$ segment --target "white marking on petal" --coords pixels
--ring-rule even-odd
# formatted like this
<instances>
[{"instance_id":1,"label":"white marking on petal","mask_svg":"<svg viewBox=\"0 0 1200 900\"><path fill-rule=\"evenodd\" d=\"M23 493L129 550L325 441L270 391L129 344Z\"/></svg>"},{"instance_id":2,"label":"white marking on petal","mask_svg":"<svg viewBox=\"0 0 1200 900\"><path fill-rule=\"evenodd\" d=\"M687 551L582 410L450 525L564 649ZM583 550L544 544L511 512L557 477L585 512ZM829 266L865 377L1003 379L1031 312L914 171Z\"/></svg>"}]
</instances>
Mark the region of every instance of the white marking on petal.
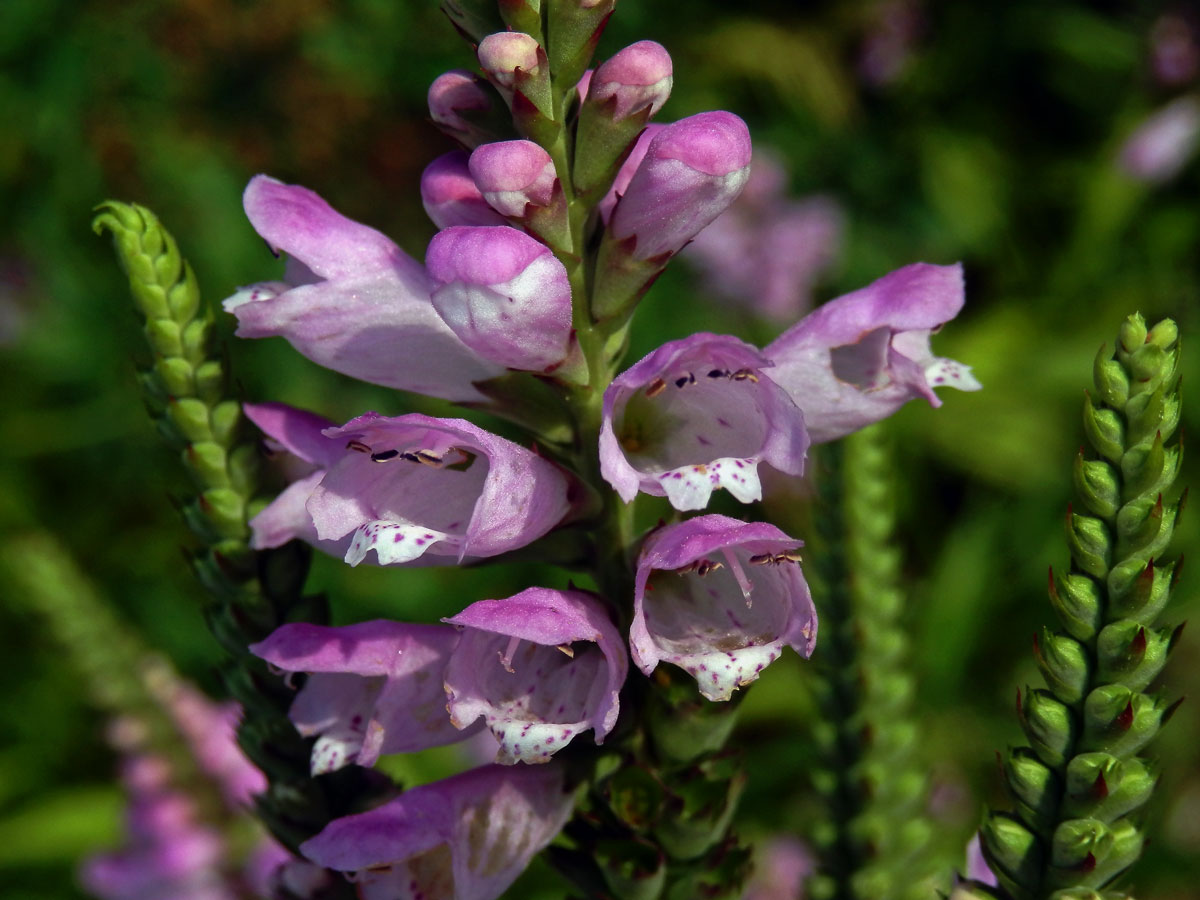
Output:
<instances>
[{"instance_id":1,"label":"white marking on petal","mask_svg":"<svg viewBox=\"0 0 1200 900\"><path fill-rule=\"evenodd\" d=\"M928 384L932 387L946 386L965 391L974 391L979 390L983 387L973 374L970 367L951 359L935 357L925 368L925 377Z\"/></svg>"},{"instance_id":2,"label":"white marking on petal","mask_svg":"<svg viewBox=\"0 0 1200 900\"><path fill-rule=\"evenodd\" d=\"M757 461L743 458L721 458L708 464L709 473L715 487L724 488L736 499L744 504L762 499L762 491L757 469Z\"/></svg>"},{"instance_id":3,"label":"white marking on petal","mask_svg":"<svg viewBox=\"0 0 1200 900\"><path fill-rule=\"evenodd\" d=\"M512 720L492 722L489 727L499 744L496 761L501 764L510 765L522 762L529 764L547 763L555 752L568 744L585 726Z\"/></svg>"},{"instance_id":4,"label":"white marking on petal","mask_svg":"<svg viewBox=\"0 0 1200 900\"><path fill-rule=\"evenodd\" d=\"M694 677L703 696L712 701L728 701L735 690L756 680L764 668L780 656L780 645L777 641L761 646L750 646L733 651L716 651L702 655L698 654L691 655L685 662L678 662Z\"/></svg>"},{"instance_id":5,"label":"white marking on petal","mask_svg":"<svg viewBox=\"0 0 1200 900\"><path fill-rule=\"evenodd\" d=\"M223 301L222 305L225 312L232 312L237 308L247 303L273 299L293 287L285 282L280 281L256 283L240 288L232 295Z\"/></svg>"},{"instance_id":6,"label":"white marking on petal","mask_svg":"<svg viewBox=\"0 0 1200 900\"><path fill-rule=\"evenodd\" d=\"M318 737L313 747L310 764L311 774L315 776L335 771L355 761L362 746L362 735L327 733Z\"/></svg>"},{"instance_id":7,"label":"white marking on petal","mask_svg":"<svg viewBox=\"0 0 1200 900\"><path fill-rule=\"evenodd\" d=\"M689 465L665 472L658 476L658 480L671 504L676 509L682 511L698 510L705 508L711 496L713 484L706 465Z\"/></svg>"},{"instance_id":8,"label":"white marking on petal","mask_svg":"<svg viewBox=\"0 0 1200 900\"><path fill-rule=\"evenodd\" d=\"M362 562L370 550L375 549L380 566L409 562L420 557L434 544L449 539L450 535L420 525L395 523L387 520L373 520L362 525L356 530L344 558L349 565L355 566Z\"/></svg>"}]
</instances>

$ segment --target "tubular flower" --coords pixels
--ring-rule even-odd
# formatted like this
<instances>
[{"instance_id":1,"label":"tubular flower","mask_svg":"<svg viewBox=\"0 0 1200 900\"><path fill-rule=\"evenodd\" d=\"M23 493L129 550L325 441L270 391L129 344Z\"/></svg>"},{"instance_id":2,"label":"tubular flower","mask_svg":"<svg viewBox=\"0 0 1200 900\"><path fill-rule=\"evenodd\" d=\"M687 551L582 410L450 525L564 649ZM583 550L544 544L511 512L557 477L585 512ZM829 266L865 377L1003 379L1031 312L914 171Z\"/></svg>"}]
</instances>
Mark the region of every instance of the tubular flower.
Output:
<instances>
[{"instance_id":1,"label":"tubular flower","mask_svg":"<svg viewBox=\"0 0 1200 900\"><path fill-rule=\"evenodd\" d=\"M619 709L618 695L629 668L620 635L597 600L585 593L534 587L506 599L479 601L445 622L462 627L463 635L450 661L445 682L450 717L456 726L465 727L482 717L500 744L496 761L503 763L543 763L581 732L593 728L596 742L600 744L616 722Z\"/></svg>"},{"instance_id":2,"label":"tubular flower","mask_svg":"<svg viewBox=\"0 0 1200 900\"><path fill-rule=\"evenodd\" d=\"M639 558L635 583L634 616L629 636L634 664L649 675L662 660L681 667L695 678L702 694L710 700L728 700L734 690L757 679L760 672L788 646L807 659L816 644L817 615L795 551L800 543L767 523L746 523L720 515L705 515L663 528L649 536Z\"/></svg>"},{"instance_id":3,"label":"tubular flower","mask_svg":"<svg viewBox=\"0 0 1200 900\"><path fill-rule=\"evenodd\" d=\"M780 387L762 374L772 363L754 348L734 337L701 333L663 345L616 378L605 393L600 441L601 474L627 503L640 491L656 496L666 496L677 510L704 509L714 489L724 488L744 504L762 498L757 466L763 460L784 473L801 474L808 441L802 412Z\"/></svg>"},{"instance_id":4,"label":"tubular flower","mask_svg":"<svg viewBox=\"0 0 1200 900\"><path fill-rule=\"evenodd\" d=\"M317 736L310 763L313 776L333 771L351 763L372 766L381 754L414 751L460 741L479 729L459 730L452 725L446 711L443 677L449 657L458 640L458 633L450 627L376 620L340 627L295 623L280 626L263 641L250 646L251 652L283 671L308 673L309 677L293 702L288 716L303 737Z\"/></svg>"},{"instance_id":5,"label":"tubular flower","mask_svg":"<svg viewBox=\"0 0 1200 900\"><path fill-rule=\"evenodd\" d=\"M320 540L338 540L353 533L344 560L355 566L373 549L381 565L407 563L427 553L460 562L464 557L488 557L521 547L551 530L568 512L567 478L550 463L531 452L461 419L439 419L417 414L391 418L368 412L339 428L327 429L325 435L342 443L344 451L312 492L307 507Z\"/></svg>"},{"instance_id":6,"label":"tubular flower","mask_svg":"<svg viewBox=\"0 0 1200 900\"><path fill-rule=\"evenodd\" d=\"M929 336L957 314L964 303L961 265L941 266L919 263L898 269L863 288L822 305L762 350L775 364L767 376L783 387L802 410L810 434L815 442L830 441L889 416L910 399L924 396L934 408L942 405L933 388L947 386L970 391L982 387L965 364L932 355Z\"/></svg>"},{"instance_id":7,"label":"tubular flower","mask_svg":"<svg viewBox=\"0 0 1200 900\"><path fill-rule=\"evenodd\" d=\"M431 306L428 280L422 267L381 233L341 216L314 192L260 175L251 180L244 195L245 210L253 226L272 248L285 251L292 258L286 281L255 284L226 299L223 307L238 318L238 337L284 336L302 355L323 366L365 381L455 401L482 401L472 383L502 374L502 367L478 357L454 333Z\"/></svg>"},{"instance_id":8,"label":"tubular flower","mask_svg":"<svg viewBox=\"0 0 1200 900\"><path fill-rule=\"evenodd\" d=\"M733 202L750 176L751 144L747 125L733 113L717 111L697 114L666 126L649 141L644 156L612 214L609 224L613 237L622 242L633 241L631 256L640 261L675 253Z\"/></svg>"},{"instance_id":9,"label":"tubular flower","mask_svg":"<svg viewBox=\"0 0 1200 900\"><path fill-rule=\"evenodd\" d=\"M550 205L558 179L553 161L544 149L531 141L515 140L485 144L479 147L469 156L469 172L485 200L501 217L501 224L507 224L502 217L523 218L529 203L541 208Z\"/></svg>"},{"instance_id":10,"label":"tubular flower","mask_svg":"<svg viewBox=\"0 0 1200 900\"><path fill-rule=\"evenodd\" d=\"M425 257L434 287L432 305L448 326L467 346L492 363L519 370L548 371L564 361L570 348L572 306L567 270L546 245L511 227L448 227L433 237Z\"/></svg>"},{"instance_id":11,"label":"tubular flower","mask_svg":"<svg viewBox=\"0 0 1200 900\"><path fill-rule=\"evenodd\" d=\"M361 900L419 900L496 900L516 878L534 856L553 839L573 809L573 795L564 790L562 774L556 766L510 767L490 765L408 790L395 799L368 812L337 819L299 848L308 858L325 867L353 874Z\"/></svg>"},{"instance_id":12,"label":"tubular flower","mask_svg":"<svg viewBox=\"0 0 1200 900\"><path fill-rule=\"evenodd\" d=\"M452 151L436 159L428 165L422 174L420 188L423 206L432 221L440 228L462 225L474 226L507 224L507 220L489 205L472 178L468 165L469 155L462 151Z\"/></svg>"}]
</instances>

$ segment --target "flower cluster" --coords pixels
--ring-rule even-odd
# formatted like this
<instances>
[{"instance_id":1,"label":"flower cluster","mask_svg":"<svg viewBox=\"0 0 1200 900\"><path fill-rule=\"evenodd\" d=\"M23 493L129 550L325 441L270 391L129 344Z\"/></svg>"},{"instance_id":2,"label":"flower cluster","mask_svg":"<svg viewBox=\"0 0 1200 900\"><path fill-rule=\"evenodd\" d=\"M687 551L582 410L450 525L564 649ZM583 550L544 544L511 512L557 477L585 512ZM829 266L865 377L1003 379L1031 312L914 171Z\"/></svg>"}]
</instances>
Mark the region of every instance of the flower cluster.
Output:
<instances>
[{"instance_id":1,"label":"flower cluster","mask_svg":"<svg viewBox=\"0 0 1200 900\"><path fill-rule=\"evenodd\" d=\"M353 565L463 565L529 547L570 522L587 526L586 569L597 589L532 586L510 597L477 600L434 625L378 620L341 627L287 624L250 649L280 671L306 674L289 716L312 743L313 774L466 739L486 727L498 742L495 763L410 791L369 812L338 819L301 848L310 860L355 877L362 897L495 898L557 833L573 809L574 776L553 757L582 735L597 745L614 736L630 665L648 675L663 661L689 674L707 700L727 700L788 648L808 657L818 628L795 540L772 525L711 514L674 519L638 538L627 508L640 494L664 498L679 513L704 510L720 488L742 504L762 499L759 463L798 477L811 442L830 441L889 415L913 397L938 405L935 387L978 388L967 367L933 355L928 338L963 306L963 278L958 266L911 265L820 308L761 349L730 335L701 333L668 342L617 375L636 303L669 261L737 198L750 177L752 152L746 123L730 112L705 112L667 124L651 124L672 89L672 61L662 46L643 40L587 72L586 64L612 2L558 2L545 21L518 2L502 5L510 30L476 33L473 18L450 16L475 43L482 76L455 70L436 79L429 92L430 118L463 147L430 163L421 181L422 203L439 230L419 263L377 231L343 217L312 191L258 175L245 190L246 215L269 246L288 255L284 278L245 287L225 302L243 337L281 336L306 357L331 369L373 383L486 409L527 428L528 440L516 444L462 418L364 413L341 425L277 403L251 404L245 409L292 482L252 523L255 547L270 548L298 538ZM556 429L531 427L527 408L548 391L558 400Z\"/></svg>"}]
</instances>

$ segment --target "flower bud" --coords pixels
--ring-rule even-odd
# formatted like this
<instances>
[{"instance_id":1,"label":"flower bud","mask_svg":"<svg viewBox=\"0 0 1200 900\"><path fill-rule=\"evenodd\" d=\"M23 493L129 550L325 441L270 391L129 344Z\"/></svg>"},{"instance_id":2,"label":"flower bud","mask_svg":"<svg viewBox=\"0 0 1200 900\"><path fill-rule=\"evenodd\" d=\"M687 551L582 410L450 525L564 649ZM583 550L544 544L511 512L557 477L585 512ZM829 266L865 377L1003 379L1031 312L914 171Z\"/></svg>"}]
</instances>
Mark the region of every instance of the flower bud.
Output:
<instances>
[{"instance_id":1,"label":"flower bud","mask_svg":"<svg viewBox=\"0 0 1200 900\"><path fill-rule=\"evenodd\" d=\"M1093 379L1102 400L1111 407L1122 408L1128 400L1130 389L1129 375L1118 361L1111 358L1111 354L1106 354L1106 347L1102 346L1094 360Z\"/></svg>"},{"instance_id":2,"label":"flower bud","mask_svg":"<svg viewBox=\"0 0 1200 900\"><path fill-rule=\"evenodd\" d=\"M1108 825L1094 818L1084 818L1065 821L1055 830L1051 845L1051 866L1048 875L1049 886L1100 887L1136 861L1141 854L1144 841L1136 826L1127 820L1121 820Z\"/></svg>"},{"instance_id":3,"label":"flower bud","mask_svg":"<svg viewBox=\"0 0 1200 900\"><path fill-rule=\"evenodd\" d=\"M1069 573L1056 579L1051 569L1049 580L1049 599L1066 631L1079 640L1087 641L1102 627L1103 615L1103 599L1099 586L1088 576L1076 573Z\"/></svg>"},{"instance_id":4,"label":"flower bud","mask_svg":"<svg viewBox=\"0 0 1200 900\"><path fill-rule=\"evenodd\" d=\"M1104 521L1094 517L1079 515L1068 510L1066 522L1066 532L1067 542L1073 560L1080 569L1093 577L1102 579L1107 575L1111 560L1114 542Z\"/></svg>"},{"instance_id":5,"label":"flower bud","mask_svg":"<svg viewBox=\"0 0 1200 900\"><path fill-rule=\"evenodd\" d=\"M1084 728L1079 751L1097 750L1123 757L1136 753L1154 737L1159 729L1165 711L1159 702L1143 694L1130 691L1127 687L1117 684L1100 686L1089 694L1084 704Z\"/></svg>"},{"instance_id":6,"label":"flower bud","mask_svg":"<svg viewBox=\"0 0 1200 900\"><path fill-rule=\"evenodd\" d=\"M1059 779L1055 772L1040 761L1030 749L1022 747L1013 751L1005 762L1006 779L1022 819L1032 828L1039 830L1048 827L1055 821L1060 792Z\"/></svg>"},{"instance_id":7,"label":"flower bud","mask_svg":"<svg viewBox=\"0 0 1200 900\"><path fill-rule=\"evenodd\" d=\"M537 107L545 111L549 109L549 74L547 70L545 54L535 38L527 34L519 32L498 32L483 39L477 50L479 63L489 78L509 103L513 103L515 94L522 93Z\"/></svg>"},{"instance_id":8,"label":"flower bud","mask_svg":"<svg viewBox=\"0 0 1200 900\"><path fill-rule=\"evenodd\" d=\"M430 243L425 260L433 286L432 303L439 315L461 340L483 358L514 369L540 371L556 366L566 358L570 344L572 314L570 286L565 268L548 247L520 231L507 227L457 227L442 230Z\"/></svg>"},{"instance_id":9,"label":"flower bud","mask_svg":"<svg viewBox=\"0 0 1200 900\"><path fill-rule=\"evenodd\" d=\"M649 144L646 155L613 213L609 228L616 241L633 241L631 255L638 261L675 253L735 200L748 178L751 158L750 136L744 122L732 113L718 111L695 115L665 127Z\"/></svg>"},{"instance_id":10,"label":"flower bud","mask_svg":"<svg viewBox=\"0 0 1200 900\"><path fill-rule=\"evenodd\" d=\"M1144 760L1136 757L1121 760L1105 752L1079 754L1067 765L1066 786L1061 814L1068 817L1090 817L1111 821L1140 808L1149 798L1158 779Z\"/></svg>"},{"instance_id":11,"label":"flower bud","mask_svg":"<svg viewBox=\"0 0 1200 900\"><path fill-rule=\"evenodd\" d=\"M543 148L528 140L515 140L482 145L471 154L469 162L470 174L487 203L504 217L524 218L528 204L545 208L551 203L557 178L553 161Z\"/></svg>"},{"instance_id":12,"label":"flower bud","mask_svg":"<svg viewBox=\"0 0 1200 900\"><path fill-rule=\"evenodd\" d=\"M1108 463L1101 460L1086 460L1081 452L1076 457L1073 472L1073 478L1076 495L1082 499L1090 512L1102 518L1110 518L1115 515L1121 504L1121 483L1114 468Z\"/></svg>"},{"instance_id":13,"label":"flower bud","mask_svg":"<svg viewBox=\"0 0 1200 900\"><path fill-rule=\"evenodd\" d=\"M1035 642L1035 653L1038 665L1050 689L1061 699L1069 703L1075 703L1083 698L1090 683L1091 667L1088 652L1081 643L1065 635L1052 633L1047 629L1043 629L1041 642Z\"/></svg>"},{"instance_id":14,"label":"flower bud","mask_svg":"<svg viewBox=\"0 0 1200 900\"><path fill-rule=\"evenodd\" d=\"M1074 716L1069 708L1046 690L1029 690L1019 711L1022 727L1033 749L1044 763L1051 767L1061 766L1074 745L1077 728Z\"/></svg>"},{"instance_id":15,"label":"flower bud","mask_svg":"<svg viewBox=\"0 0 1200 900\"><path fill-rule=\"evenodd\" d=\"M1109 580L1110 599L1109 614L1114 617L1129 618L1146 625L1153 623L1169 601L1176 564L1159 565L1154 562L1144 563L1137 557L1113 569Z\"/></svg>"},{"instance_id":16,"label":"flower bud","mask_svg":"<svg viewBox=\"0 0 1200 900\"><path fill-rule=\"evenodd\" d=\"M671 57L663 46L653 41L643 40L624 48L597 68L592 75L587 96L588 101L598 104L611 103L611 118L617 122L646 109L648 117L656 114L669 97L673 80Z\"/></svg>"},{"instance_id":17,"label":"flower bud","mask_svg":"<svg viewBox=\"0 0 1200 900\"><path fill-rule=\"evenodd\" d=\"M493 138L492 129L476 124L477 120L489 118L489 114L494 113L493 95L482 80L470 73L462 70L452 70L437 77L430 86L427 100L431 119L442 131L470 148Z\"/></svg>"},{"instance_id":18,"label":"flower bud","mask_svg":"<svg viewBox=\"0 0 1200 900\"><path fill-rule=\"evenodd\" d=\"M1100 632L1097 642L1098 675L1102 682L1118 681L1133 690L1143 691L1157 676L1165 665L1171 639L1169 628L1159 631L1130 620L1120 620L1109 625Z\"/></svg>"},{"instance_id":19,"label":"flower bud","mask_svg":"<svg viewBox=\"0 0 1200 900\"><path fill-rule=\"evenodd\" d=\"M1037 884L1040 879L1043 853L1035 835L1010 814L991 814L980 829L981 842L987 862L1004 888L1016 887L1021 888ZM1010 891L1020 896L1027 894L1026 890Z\"/></svg>"},{"instance_id":20,"label":"flower bud","mask_svg":"<svg viewBox=\"0 0 1200 900\"><path fill-rule=\"evenodd\" d=\"M473 179L468 167L468 155L461 151L453 151L434 160L423 172L420 185L423 206L430 218L438 228L446 228L458 225L473 226L507 224L505 218L490 206Z\"/></svg>"}]
</instances>

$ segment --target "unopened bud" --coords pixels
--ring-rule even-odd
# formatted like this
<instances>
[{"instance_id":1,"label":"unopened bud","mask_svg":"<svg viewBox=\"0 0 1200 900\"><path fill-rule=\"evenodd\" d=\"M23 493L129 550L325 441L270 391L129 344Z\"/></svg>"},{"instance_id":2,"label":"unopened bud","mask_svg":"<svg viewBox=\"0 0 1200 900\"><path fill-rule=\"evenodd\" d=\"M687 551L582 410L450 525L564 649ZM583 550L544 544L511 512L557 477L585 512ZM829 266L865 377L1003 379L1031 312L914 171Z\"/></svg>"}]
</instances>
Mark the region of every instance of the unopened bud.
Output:
<instances>
[{"instance_id":1,"label":"unopened bud","mask_svg":"<svg viewBox=\"0 0 1200 900\"><path fill-rule=\"evenodd\" d=\"M1136 753L1157 735L1165 709L1155 700L1144 694L1131 691L1123 685L1112 684L1099 687L1089 694L1084 704L1084 726L1079 751L1101 751L1122 757Z\"/></svg>"},{"instance_id":2,"label":"unopened bud","mask_svg":"<svg viewBox=\"0 0 1200 900\"><path fill-rule=\"evenodd\" d=\"M519 32L501 32L487 36L479 45L477 52L480 65L493 83L511 105L516 92L522 92L535 106L544 111L548 110L549 90L549 77L545 64L545 55L536 39L527 34Z\"/></svg>"},{"instance_id":3,"label":"unopened bud","mask_svg":"<svg viewBox=\"0 0 1200 900\"><path fill-rule=\"evenodd\" d=\"M1067 820L1058 826L1053 836L1049 877L1052 886L1098 887L1106 883L1137 860L1141 853L1143 840L1137 828L1125 818L1109 825L1093 818Z\"/></svg>"},{"instance_id":4,"label":"unopened bud","mask_svg":"<svg viewBox=\"0 0 1200 900\"><path fill-rule=\"evenodd\" d=\"M1021 724L1033 750L1046 765L1057 768L1065 763L1068 754L1073 748L1077 731L1077 725L1071 710L1047 691L1043 690L1027 691L1021 710Z\"/></svg>"},{"instance_id":5,"label":"unopened bud","mask_svg":"<svg viewBox=\"0 0 1200 900\"><path fill-rule=\"evenodd\" d=\"M1133 757L1122 760L1104 752L1092 752L1078 755L1071 760L1067 768L1062 814L1069 817L1089 817L1111 821L1141 807L1150 797L1157 780L1145 760Z\"/></svg>"},{"instance_id":6,"label":"unopened bud","mask_svg":"<svg viewBox=\"0 0 1200 900\"><path fill-rule=\"evenodd\" d=\"M428 93L428 105L431 118L440 129L466 146L471 147L495 138L490 129L479 123L495 112L493 100L494 95L482 80L470 73L462 70L452 70L437 77L430 86Z\"/></svg>"},{"instance_id":7,"label":"unopened bud","mask_svg":"<svg viewBox=\"0 0 1200 900\"><path fill-rule=\"evenodd\" d=\"M527 206L545 207L551 204L557 179L554 163L546 150L531 141L515 140L482 145L471 154L469 164L471 176L489 205L503 216L514 218L524 218Z\"/></svg>"},{"instance_id":8,"label":"unopened bud","mask_svg":"<svg viewBox=\"0 0 1200 900\"><path fill-rule=\"evenodd\" d=\"M1114 568L1109 578L1110 616L1131 619L1143 625L1153 624L1169 600L1176 563L1161 565L1152 560L1146 563L1134 558Z\"/></svg>"},{"instance_id":9,"label":"unopened bud","mask_svg":"<svg viewBox=\"0 0 1200 900\"><path fill-rule=\"evenodd\" d=\"M1148 333L1144 317L1139 313L1134 313L1127 317L1120 327L1118 333L1119 351L1123 351L1125 355L1131 354L1145 343Z\"/></svg>"},{"instance_id":10,"label":"unopened bud","mask_svg":"<svg viewBox=\"0 0 1200 900\"><path fill-rule=\"evenodd\" d=\"M597 68L593 74L587 96L588 101L598 104L611 103L611 117L618 121L645 110L648 116L655 115L669 97L673 82L672 61L666 49L655 41L644 40L624 48Z\"/></svg>"},{"instance_id":11,"label":"unopened bud","mask_svg":"<svg viewBox=\"0 0 1200 900\"><path fill-rule=\"evenodd\" d=\"M1115 515L1121 504L1121 482L1112 465L1102 460L1089 460L1084 458L1082 452L1076 456L1073 472L1076 495L1082 500L1090 512L1097 516L1107 519Z\"/></svg>"},{"instance_id":12,"label":"unopened bud","mask_svg":"<svg viewBox=\"0 0 1200 900\"><path fill-rule=\"evenodd\" d=\"M1113 408L1123 408L1128 399L1130 390L1130 380L1125 368L1106 351L1106 347L1102 345L1094 361L1093 378L1099 395L1102 401Z\"/></svg>"},{"instance_id":13,"label":"unopened bud","mask_svg":"<svg viewBox=\"0 0 1200 900\"><path fill-rule=\"evenodd\" d=\"M468 168L468 155L461 151L453 151L436 159L427 166L421 177L420 189L423 206L430 218L439 229L459 225L506 225L506 219L491 207L476 185Z\"/></svg>"},{"instance_id":14,"label":"unopened bud","mask_svg":"<svg viewBox=\"0 0 1200 900\"><path fill-rule=\"evenodd\" d=\"M1032 828L1041 830L1054 821L1059 797L1059 779L1055 772L1039 760L1029 748L1018 748L1011 753L1005 763L1006 780L1016 802L1020 816Z\"/></svg>"},{"instance_id":15,"label":"unopened bud","mask_svg":"<svg viewBox=\"0 0 1200 900\"><path fill-rule=\"evenodd\" d=\"M1179 336L1179 330L1177 325L1172 319L1168 318L1162 320L1153 326L1149 331L1146 338L1147 343L1152 344L1166 350L1171 349L1177 341Z\"/></svg>"},{"instance_id":16,"label":"unopened bud","mask_svg":"<svg viewBox=\"0 0 1200 900\"><path fill-rule=\"evenodd\" d=\"M1159 631L1130 620L1120 620L1102 629L1097 641L1098 676L1102 682L1118 681L1134 691L1144 690L1159 674L1166 662L1170 641L1170 630Z\"/></svg>"},{"instance_id":17,"label":"unopened bud","mask_svg":"<svg viewBox=\"0 0 1200 900\"><path fill-rule=\"evenodd\" d=\"M1083 698L1090 682L1091 668L1088 652L1080 642L1066 635L1052 633L1044 628L1041 642L1035 642L1035 651L1037 662L1049 688L1062 700L1068 703L1075 703Z\"/></svg>"},{"instance_id":18,"label":"unopened bud","mask_svg":"<svg viewBox=\"0 0 1200 900\"><path fill-rule=\"evenodd\" d=\"M569 352L572 314L571 293L566 270L547 246L511 227L477 227L457 226L440 231L432 240L426 253L426 265L433 285L432 306L460 339L484 359L515 369L544 371L562 362Z\"/></svg>"},{"instance_id":19,"label":"unopened bud","mask_svg":"<svg viewBox=\"0 0 1200 900\"><path fill-rule=\"evenodd\" d=\"M1106 523L1100 519L1068 512L1067 521L1067 542L1073 560L1081 570L1096 578L1106 578L1111 562L1113 541Z\"/></svg>"},{"instance_id":20,"label":"unopened bud","mask_svg":"<svg viewBox=\"0 0 1200 900\"><path fill-rule=\"evenodd\" d=\"M1086 641L1095 635L1102 626L1104 605L1102 592L1099 586L1091 577L1077 573L1069 573L1056 578L1051 570L1049 582L1049 598L1065 630L1079 641Z\"/></svg>"},{"instance_id":21,"label":"unopened bud","mask_svg":"<svg viewBox=\"0 0 1200 900\"><path fill-rule=\"evenodd\" d=\"M1090 394L1085 394L1083 421L1085 433L1092 445L1101 456L1113 463L1119 465L1125 446L1123 422L1118 414L1111 409L1095 407Z\"/></svg>"},{"instance_id":22,"label":"unopened bud","mask_svg":"<svg viewBox=\"0 0 1200 900\"><path fill-rule=\"evenodd\" d=\"M1002 813L991 815L984 823L980 830L981 845L988 864L1003 886L1019 896L1025 896L1040 880L1043 855L1041 848L1034 834L1014 817Z\"/></svg>"}]
</instances>

